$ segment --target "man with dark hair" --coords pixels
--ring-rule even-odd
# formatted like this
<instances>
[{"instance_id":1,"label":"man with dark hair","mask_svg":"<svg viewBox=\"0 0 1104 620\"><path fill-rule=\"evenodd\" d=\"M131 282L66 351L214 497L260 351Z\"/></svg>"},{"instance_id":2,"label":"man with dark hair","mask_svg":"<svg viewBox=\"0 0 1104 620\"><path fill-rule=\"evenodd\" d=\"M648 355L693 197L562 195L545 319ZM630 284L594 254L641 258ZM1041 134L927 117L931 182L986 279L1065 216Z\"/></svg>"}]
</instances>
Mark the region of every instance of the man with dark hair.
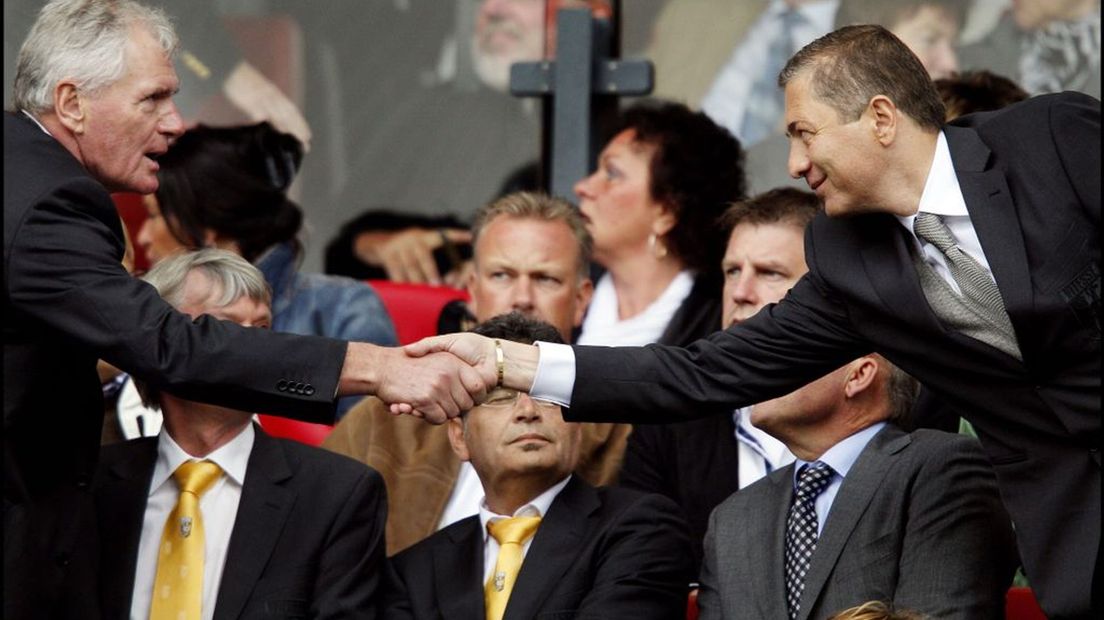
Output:
<instances>
[{"instance_id":1,"label":"man with dark hair","mask_svg":"<svg viewBox=\"0 0 1104 620\"><path fill-rule=\"evenodd\" d=\"M457 456L473 465L485 492L477 515L458 521L392 558L389 585L385 597L384 618L431 620L448 616L460 618L516 619L558 616L651 619L668 619L684 614L691 567L686 551L685 527L674 504L666 498L613 487L593 487L572 474L579 456L582 428L564 421L558 405L505 388L497 388L479 405L448 423L448 437ZM504 341L530 343L536 340L561 341L556 329L515 312L493 318L477 327L474 333Z\"/></svg>"},{"instance_id":2,"label":"man with dark hair","mask_svg":"<svg viewBox=\"0 0 1104 620\"><path fill-rule=\"evenodd\" d=\"M662 422L721 413L783 394L855 357L875 350L915 377L973 424L995 469L1002 496L1014 520L1024 569L1046 613L1056 617L1099 616L1101 572L1100 367L1101 351L1100 264L1100 101L1078 93L1039 96L996 112L970 115L944 127L944 107L920 62L898 38L879 26L852 26L827 34L791 57L779 79L785 89L790 175L804 178L825 204L825 216L816 217L805 239L809 271L782 301L745 322L686 347L602 348L502 343L505 385L566 404L569 419ZM447 349L478 365L486 384L496 382L496 345L472 336L453 336L407 348L408 354Z\"/></svg>"},{"instance_id":3,"label":"man with dark hair","mask_svg":"<svg viewBox=\"0 0 1104 620\"><path fill-rule=\"evenodd\" d=\"M471 233L474 244L473 268L467 283L471 299L469 306L476 320L484 321L513 310L552 325L564 341L569 341L587 309L594 288L588 274L592 241L578 210L566 201L538 193L516 192L492 201L477 211ZM387 521L387 555L401 551L447 525L477 513L484 490L471 464L460 460L449 446L446 429L386 414L386 403L370 396L352 408L321 445L370 465L383 475L392 502ZM582 424L582 443L575 474L595 486L611 483L616 477L631 427L627 424Z\"/></svg>"},{"instance_id":4,"label":"man with dark hair","mask_svg":"<svg viewBox=\"0 0 1104 620\"><path fill-rule=\"evenodd\" d=\"M1005 77L986 70L965 71L949 77L937 79L933 81L946 109L946 118L948 122L960 116L971 113L998 110L1027 98L1028 94L1013 81Z\"/></svg>"},{"instance_id":5,"label":"man with dark hair","mask_svg":"<svg viewBox=\"0 0 1104 620\"><path fill-rule=\"evenodd\" d=\"M788 395L752 407L752 422L788 446L798 460L732 495L710 515L699 600L703 620L825 619L836 611L876 598L941 618L971 620L1003 618L1004 595L1015 567L1014 539L1009 518L1000 500L992 469L975 439L932 430L905 433L899 425L909 413L918 388L916 381L875 353L855 360Z\"/></svg>"},{"instance_id":6,"label":"man with dark hair","mask_svg":"<svg viewBox=\"0 0 1104 620\"><path fill-rule=\"evenodd\" d=\"M690 543L696 569L701 566L703 542L710 512L727 496L791 461L793 457L783 444L750 423L748 406L729 412L678 424L637 425L629 437L619 483L625 487L667 495L681 508L690 528ZM736 203L723 213L720 227L729 232L726 250L721 264L724 280L721 329L743 322L768 304L778 302L806 271L803 241L805 230L821 206L813 193L793 188L778 188Z\"/></svg>"}]
</instances>

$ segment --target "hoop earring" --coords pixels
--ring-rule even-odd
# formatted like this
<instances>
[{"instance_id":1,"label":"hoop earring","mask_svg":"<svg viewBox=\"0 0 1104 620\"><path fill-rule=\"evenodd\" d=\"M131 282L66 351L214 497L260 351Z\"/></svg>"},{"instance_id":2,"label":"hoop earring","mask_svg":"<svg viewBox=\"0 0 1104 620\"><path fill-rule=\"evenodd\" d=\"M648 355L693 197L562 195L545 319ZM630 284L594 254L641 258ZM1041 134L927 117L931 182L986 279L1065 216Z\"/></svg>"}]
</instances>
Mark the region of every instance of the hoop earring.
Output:
<instances>
[{"instance_id":1,"label":"hoop earring","mask_svg":"<svg viewBox=\"0 0 1104 620\"><path fill-rule=\"evenodd\" d=\"M668 254L668 250L664 243L659 239L655 233L651 233L648 238L648 247L651 254L658 260L665 258Z\"/></svg>"}]
</instances>

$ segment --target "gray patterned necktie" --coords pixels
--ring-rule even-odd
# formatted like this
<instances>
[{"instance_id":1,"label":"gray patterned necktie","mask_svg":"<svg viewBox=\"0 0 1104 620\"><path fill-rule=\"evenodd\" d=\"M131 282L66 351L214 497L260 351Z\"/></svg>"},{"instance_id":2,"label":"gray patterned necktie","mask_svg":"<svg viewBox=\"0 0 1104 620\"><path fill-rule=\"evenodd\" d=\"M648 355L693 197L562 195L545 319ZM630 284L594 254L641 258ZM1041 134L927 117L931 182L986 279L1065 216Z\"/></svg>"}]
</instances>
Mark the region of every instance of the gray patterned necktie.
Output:
<instances>
[{"instance_id":1,"label":"gray patterned necktie","mask_svg":"<svg viewBox=\"0 0 1104 620\"><path fill-rule=\"evenodd\" d=\"M827 487L834 472L825 462L817 461L802 467L798 475L797 491L787 519L785 547L785 579L787 606L791 620L797 617L800 609L800 601L811 559L817 545L818 535L818 521L815 509L815 500Z\"/></svg>"},{"instance_id":2,"label":"gray patterned necktie","mask_svg":"<svg viewBox=\"0 0 1104 620\"><path fill-rule=\"evenodd\" d=\"M917 236L935 246L946 258L949 269L964 298L984 313L989 320L998 325L1011 327L1004 304L997 286L985 268L973 258L964 252L956 245L950 232L937 215L929 213L918 212L914 222L914 230Z\"/></svg>"}]
</instances>

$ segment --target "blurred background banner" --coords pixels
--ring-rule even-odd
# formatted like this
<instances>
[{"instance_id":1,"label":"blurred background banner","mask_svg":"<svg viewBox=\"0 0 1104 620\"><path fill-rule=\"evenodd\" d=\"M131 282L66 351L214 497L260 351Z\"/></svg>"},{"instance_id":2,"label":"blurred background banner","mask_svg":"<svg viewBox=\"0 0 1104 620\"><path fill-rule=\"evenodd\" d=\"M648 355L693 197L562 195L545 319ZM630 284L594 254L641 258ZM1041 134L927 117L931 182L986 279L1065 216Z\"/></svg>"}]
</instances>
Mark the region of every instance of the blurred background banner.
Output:
<instances>
[{"instance_id":1,"label":"blurred background banner","mask_svg":"<svg viewBox=\"0 0 1104 620\"><path fill-rule=\"evenodd\" d=\"M451 215L463 220L520 178L516 173L537 162L541 149L541 101L508 95L509 64L555 57L554 15L559 7L589 7L598 17L609 17L615 7L605 0L230 0L157 1L176 22L181 37L179 105L187 121L224 126L266 120L303 140L310 148L290 193L306 214L304 269L321 270L323 248L345 221L374 208L421 215ZM785 183L785 142L776 123L745 135L744 101L755 101L755 75L747 66L763 67L771 45L789 52L845 22L875 21L891 29L915 51L935 78L952 71L985 68L1013 79L1031 94L1074 89L1100 97L1100 0L996 0L911 2L900 0L622 0L619 20L621 57L650 59L655 65L655 96L684 102L732 130L748 147L748 172L752 192ZM17 52L41 3L37 0L4 0L4 102L9 110Z\"/></svg>"}]
</instances>

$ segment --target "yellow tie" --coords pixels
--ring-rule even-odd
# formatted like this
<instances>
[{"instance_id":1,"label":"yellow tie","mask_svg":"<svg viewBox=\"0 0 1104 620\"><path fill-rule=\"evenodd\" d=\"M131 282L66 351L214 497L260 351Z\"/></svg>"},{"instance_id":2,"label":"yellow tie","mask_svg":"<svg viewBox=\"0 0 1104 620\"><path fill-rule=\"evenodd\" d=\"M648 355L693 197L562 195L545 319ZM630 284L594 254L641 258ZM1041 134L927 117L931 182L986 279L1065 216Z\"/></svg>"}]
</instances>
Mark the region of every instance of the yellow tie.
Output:
<instances>
[{"instance_id":1,"label":"yellow tie","mask_svg":"<svg viewBox=\"0 0 1104 620\"><path fill-rule=\"evenodd\" d=\"M190 461L181 465L173 474L180 488L180 494L176 507L169 515L162 535L149 620L199 620L201 615L205 546L199 499L218 479L221 474L219 466L209 461Z\"/></svg>"},{"instance_id":2,"label":"yellow tie","mask_svg":"<svg viewBox=\"0 0 1104 620\"><path fill-rule=\"evenodd\" d=\"M486 620L501 620L522 563L522 544L534 534L540 523L540 517L514 517L488 523L487 528L500 546L495 568L485 586Z\"/></svg>"}]
</instances>

